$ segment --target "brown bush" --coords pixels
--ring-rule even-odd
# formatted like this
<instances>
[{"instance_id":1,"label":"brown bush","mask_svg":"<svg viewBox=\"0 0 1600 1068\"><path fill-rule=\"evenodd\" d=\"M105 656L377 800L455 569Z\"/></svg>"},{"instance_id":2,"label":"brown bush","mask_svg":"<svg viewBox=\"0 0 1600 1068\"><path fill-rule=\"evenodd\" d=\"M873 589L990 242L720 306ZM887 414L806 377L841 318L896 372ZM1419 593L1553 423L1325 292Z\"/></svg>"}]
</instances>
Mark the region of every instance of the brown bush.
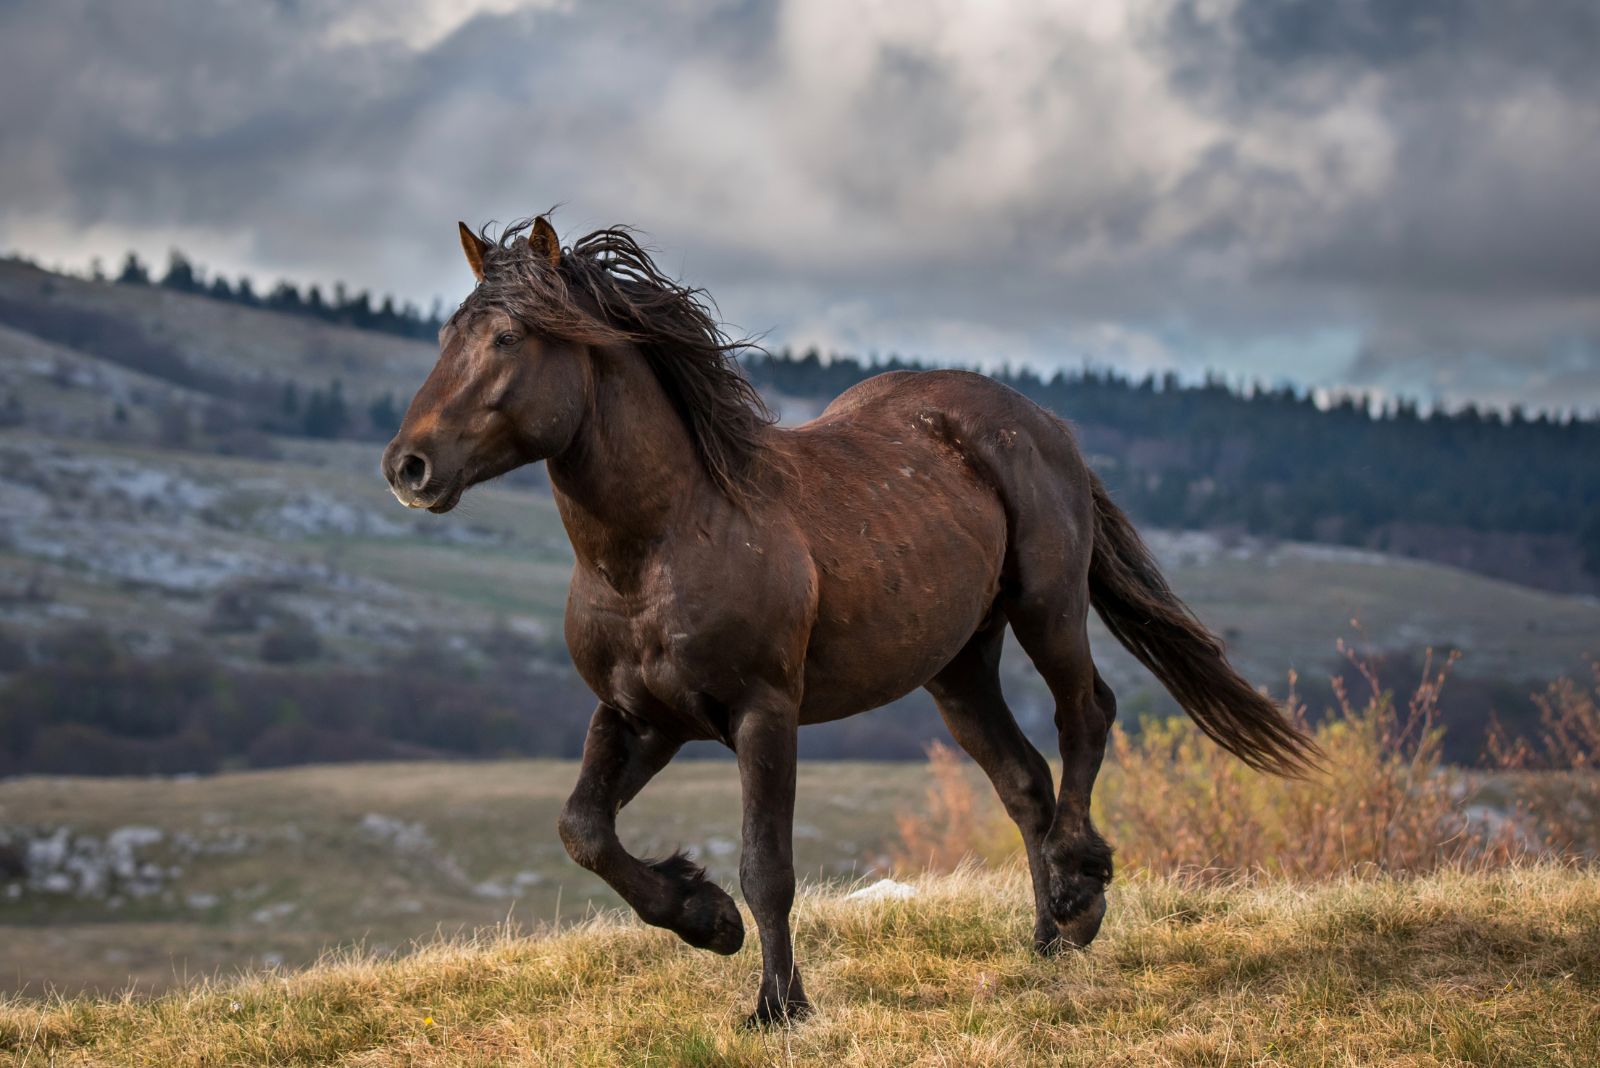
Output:
<instances>
[{"instance_id":1,"label":"brown bush","mask_svg":"<svg viewBox=\"0 0 1600 1068\"><path fill-rule=\"evenodd\" d=\"M1539 813L1517 808L1503 815L1472 804L1478 784L1474 774L1443 764L1440 697L1457 657L1425 657L1419 680L1402 705L1379 684L1374 662L1340 643L1363 692L1357 695L1335 678L1333 706L1313 731L1327 758L1325 770L1304 780L1286 780L1255 774L1205 738L1186 718L1145 721L1136 733L1114 728L1094 804L1095 823L1118 850L1119 868L1215 877L1258 872L1305 880L1363 872L1420 874L1451 866L1496 867L1531 855L1563 851L1562 835ZM988 786L946 746L929 750L933 780L923 807L897 815L901 841L891 852L897 866L950 870L965 859L990 859L1020 853L1020 842ZM1566 682L1556 684L1539 700L1545 716L1544 742L1515 750L1527 761L1555 759L1541 754L1560 752L1571 769L1591 768L1600 755L1600 674L1593 693ZM1593 822L1600 809L1600 776L1583 771L1588 790L1596 791L1596 804L1585 810L1567 805L1575 820ZM1287 713L1306 722L1291 674Z\"/></svg>"},{"instance_id":2,"label":"brown bush","mask_svg":"<svg viewBox=\"0 0 1600 1068\"><path fill-rule=\"evenodd\" d=\"M1492 724L1488 744L1488 753L1495 766L1508 769L1600 770L1600 661L1591 663L1591 687L1586 689L1571 679L1563 678L1549 685L1543 694L1535 694L1533 699L1539 711L1541 731L1537 738L1508 737L1498 720Z\"/></svg>"},{"instance_id":3,"label":"brown bush","mask_svg":"<svg viewBox=\"0 0 1600 1068\"><path fill-rule=\"evenodd\" d=\"M1096 807L1097 823L1118 849L1123 866L1161 871L1266 872L1300 878L1319 878L1350 872L1423 873L1448 865L1498 863L1522 852L1524 845L1512 824L1488 826L1469 817L1461 802L1467 788L1461 772L1442 765L1438 700L1456 657L1425 659L1421 677L1402 709L1379 684L1372 663L1341 644L1341 649L1368 690L1359 700L1335 679L1335 706L1313 732L1328 758L1323 772L1298 782L1255 775L1205 739L1186 719L1147 724L1136 737L1117 729ZM1294 695L1292 675L1288 714L1304 722L1304 708Z\"/></svg>"},{"instance_id":4,"label":"brown bush","mask_svg":"<svg viewBox=\"0 0 1600 1068\"><path fill-rule=\"evenodd\" d=\"M923 870L948 872L972 861L997 861L1021 853L1021 836L1007 817L992 790L975 766L952 748L936 740L927 749L931 781L920 807L903 809L895 813L899 840L891 845L887 863L895 872L906 873Z\"/></svg>"},{"instance_id":5,"label":"brown bush","mask_svg":"<svg viewBox=\"0 0 1600 1068\"><path fill-rule=\"evenodd\" d=\"M1498 721L1491 724L1486 754L1491 765L1512 777L1517 810L1524 820L1538 826L1546 850L1566 854L1600 854L1600 661L1591 663L1591 680L1587 687L1567 678L1559 679L1533 698L1539 712L1539 730L1535 737L1510 737Z\"/></svg>"}]
</instances>

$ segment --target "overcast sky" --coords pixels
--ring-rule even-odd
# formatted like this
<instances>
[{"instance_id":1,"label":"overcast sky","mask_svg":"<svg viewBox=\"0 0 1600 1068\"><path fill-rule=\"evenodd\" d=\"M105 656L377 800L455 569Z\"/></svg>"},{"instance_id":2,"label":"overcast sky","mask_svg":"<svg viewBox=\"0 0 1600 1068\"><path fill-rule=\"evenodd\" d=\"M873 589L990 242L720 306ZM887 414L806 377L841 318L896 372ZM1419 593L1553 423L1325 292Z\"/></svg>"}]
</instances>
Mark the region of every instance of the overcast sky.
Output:
<instances>
[{"instance_id":1,"label":"overcast sky","mask_svg":"<svg viewBox=\"0 0 1600 1068\"><path fill-rule=\"evenodd\" d=\"M545 2L486 0L0 0L0 247L76 268L134 247L160 262L175 244L212 269L351 284L454 304L469 283L453 223L511 219L562 204L554 222L567 237L616 221L643 228L670 270L712 290L726 318L773 341L973 363L1099 364L1401 391L1425 398L1600 408L1600 5L1591 0L1096 0L1092 2Z\"/></svg>"}]
</instances>

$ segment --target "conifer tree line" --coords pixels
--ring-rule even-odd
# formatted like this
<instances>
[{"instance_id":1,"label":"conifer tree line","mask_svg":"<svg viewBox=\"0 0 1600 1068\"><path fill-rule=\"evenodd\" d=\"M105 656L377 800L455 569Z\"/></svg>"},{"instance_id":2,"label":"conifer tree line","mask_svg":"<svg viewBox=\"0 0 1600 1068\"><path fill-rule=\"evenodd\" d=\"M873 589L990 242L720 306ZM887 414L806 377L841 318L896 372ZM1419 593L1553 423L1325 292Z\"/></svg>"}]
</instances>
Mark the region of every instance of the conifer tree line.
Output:
<instances>
[{"instance_id":1,"label":"conifer tree line","mask_svg":"<svg viewBox=\"0 0 1600 1068\"><path fill-rule=\"evenodd\" d=\"M150 268L132 251L127 253L113 281L129 285L158 285L164 288L244 305L309 317L327 322L411 338L434 339L442 325L442 307L437 299L426 316L414 302L399 302L387 295L377 300L367 290L351 291L342 283L336 283L329 295L314 283L303 289L289 280L280 280L264 292L259 292L248 275L232 281L220 274L209 277L182 252L174 248L169 255L167 268L157 281ZM103 271L95 270L96 277L103 278Z\"/></svg>"}]
</instances>

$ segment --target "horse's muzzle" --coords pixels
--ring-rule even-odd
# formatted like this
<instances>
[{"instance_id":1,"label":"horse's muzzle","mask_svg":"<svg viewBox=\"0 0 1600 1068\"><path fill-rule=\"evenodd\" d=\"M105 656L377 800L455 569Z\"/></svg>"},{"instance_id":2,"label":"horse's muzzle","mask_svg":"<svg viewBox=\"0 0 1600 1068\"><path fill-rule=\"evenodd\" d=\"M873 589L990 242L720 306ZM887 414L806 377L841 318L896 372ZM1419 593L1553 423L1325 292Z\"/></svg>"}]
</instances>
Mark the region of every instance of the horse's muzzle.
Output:
<instances>
[{"instance_id":1,"label":"horse's muzzle","mask_svg":"<svg viewBox=\"0 0 1600 1068\"><path fill-rule=\"evenodd\" d=\"M382 471L396 499L407 508L425 508L437 514L448 512L458 503L465 487L464 480L459 478L447 482L436 477L436 468L425 451L405 447L397 438L385 451L382 463Z\"/></svg>"}]
</instances>

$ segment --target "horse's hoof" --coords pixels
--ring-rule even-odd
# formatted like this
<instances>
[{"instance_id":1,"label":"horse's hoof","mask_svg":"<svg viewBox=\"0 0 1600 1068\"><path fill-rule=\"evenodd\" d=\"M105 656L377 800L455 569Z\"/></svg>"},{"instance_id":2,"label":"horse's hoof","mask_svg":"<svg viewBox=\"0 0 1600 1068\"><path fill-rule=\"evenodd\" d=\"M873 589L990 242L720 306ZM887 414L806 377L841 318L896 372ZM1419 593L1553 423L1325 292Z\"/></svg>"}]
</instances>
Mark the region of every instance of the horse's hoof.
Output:
<instances>
[{"instance_id":1,"label":"horse's hoof","mask_svg":"<svg viewBox=\"0 0 1600 1068\"><path fill-rule=\"evenodd\" d=\"M1107 908L1105 896L1102 890L1096 894L1088 905L1064 922L1058 918L1057 923L1059 934L1054 951L1058 953L1066 949L1085 949L1096 937L1101 927Z\"/></svg>"},{"instance_id":2,"label":"horse's hoof","mask_svg":"<svg viewBox=\"0 0 1600 1068\"><path fill-rule=\"evenodd\" d=\"M745 1020L742 1026L747 1030L766 1029L774 1027L786 1027L794 1025L812 1015L814 1011L809 1001L803 998L795 998L782 1005L767 999L762 999L755 1010Z\"/></svg>"},{"instance_id":3,"label":"horse's hoof","mask_svg":"<svg viewBox=\"0 0 1600 1068\"><path fill-rule=\"evenodd\" d=\"M683 904L680 922L673 928L685 942L696 948L709 950L724 955L733 955L742 948L745 932L742 917L732 898L724 890L709 882L699 882L690 893Z\"/></svg>"},{"instance_id":4,"label":"horse's hoof","mask_svg":"<svg viewBox=\"0 0 1600 1068\"><path fill-rule=\"evenodd\" d=\"M1105 909L1104 892L1112 877L1111 852L1104 842L1097 836L1090 842L1050 859L1048 901L1049 913L1065 936L1087 932L1087 939L1068 938L1075 945L1086 945L1097 930Z\"/></svg>"},{"instance_id":5,"label":"horse's hoof","mask_svg":"<svg viewBox=\"0 0 1600 1068\"><path fill-rule=\"evenodd\" d=\"M1060 954L1063 949L1059 928L1054 918L1047 914L1036 916L1035 930L1033 937L1033 948L1036 954L1042 957L1052 957Z\"/></svg>"}]
</instances>

